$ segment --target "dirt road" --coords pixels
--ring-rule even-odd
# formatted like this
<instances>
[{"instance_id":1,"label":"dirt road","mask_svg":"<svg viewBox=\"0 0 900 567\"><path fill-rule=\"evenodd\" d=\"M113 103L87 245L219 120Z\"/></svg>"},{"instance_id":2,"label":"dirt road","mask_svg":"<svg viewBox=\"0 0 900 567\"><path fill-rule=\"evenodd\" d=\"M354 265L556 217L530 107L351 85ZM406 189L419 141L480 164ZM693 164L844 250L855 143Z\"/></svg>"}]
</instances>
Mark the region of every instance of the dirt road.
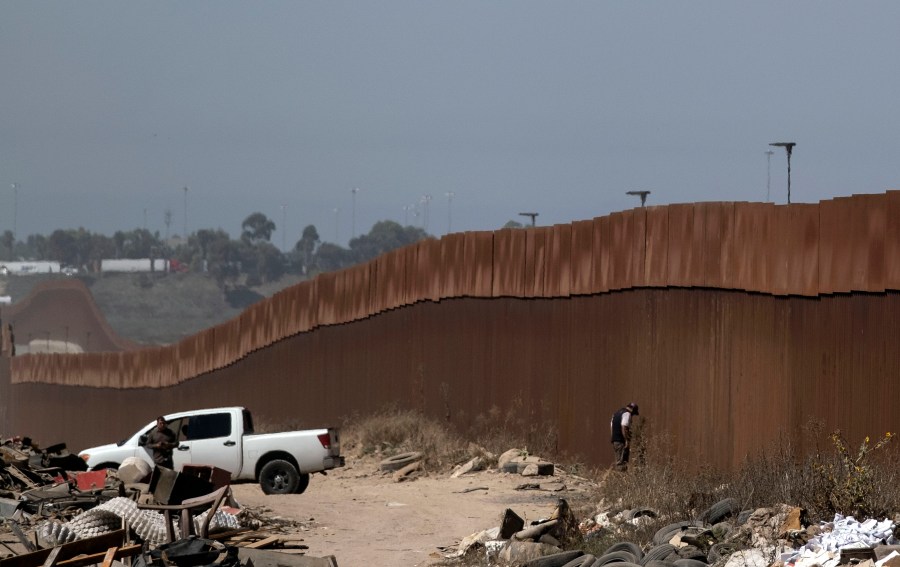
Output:
<instances>
[{"instance_id":1,"label":"dirt road","mask_svg":"<svg viewBox=\"0 0 900 567\"><path fill-rule=\"evenodd\" d=\"M268 507L269 514L303 522L302 535L310 556L334 555L341 566L368 565L395 565L422 566L433 565L443 559L440 547L454 547L463 537L498 525L506 508L510 508L528 522L549 516L554 511L558 497L566 498L570 502L583 497L590 485L582 479L562 472L553 477L525 477L492 471L482 471L453 479L448 472L430 472L417 479L395 483L389 474L378 471L378 460L354 463L323 476L315 474L306 493L301 495L265 496L255 484L234 485L234 495L242 506ZM525 483L540 483L541 489L516 490Z\"/></svg>"}]
</instances>

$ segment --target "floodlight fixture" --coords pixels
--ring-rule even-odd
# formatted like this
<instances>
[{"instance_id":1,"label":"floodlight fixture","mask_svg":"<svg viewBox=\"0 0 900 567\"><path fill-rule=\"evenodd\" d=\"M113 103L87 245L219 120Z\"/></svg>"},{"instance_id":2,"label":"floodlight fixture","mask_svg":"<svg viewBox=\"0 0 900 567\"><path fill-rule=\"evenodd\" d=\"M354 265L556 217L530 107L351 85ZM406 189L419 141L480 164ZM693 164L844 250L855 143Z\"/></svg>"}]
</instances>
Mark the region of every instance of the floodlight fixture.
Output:
<instances>
[{"instance_id":1,"label":"floodlight fixture","mask_svg":"<svg viewBox=\"0 0 900 567\"><path fill-rule=\"evenodd\" d=\"M775 147L782 147L786 150L787 160L787 203L791 204L791 159L793 147L797 144L794 142L775 142L768 145Z\"/></svg>"},{"instance_id":2,"label":"floodlight fixture","mask_svg":"<svg viewBox=\"0 0 900 567\"><path fill-rule=\"evenodd\" d=\"M648 190L633 190L631 191L627 191L626 194L634 196L638 196L640 199L641 208L645 206L646 198L652 192Z\"/></svg>"}]
</instances>

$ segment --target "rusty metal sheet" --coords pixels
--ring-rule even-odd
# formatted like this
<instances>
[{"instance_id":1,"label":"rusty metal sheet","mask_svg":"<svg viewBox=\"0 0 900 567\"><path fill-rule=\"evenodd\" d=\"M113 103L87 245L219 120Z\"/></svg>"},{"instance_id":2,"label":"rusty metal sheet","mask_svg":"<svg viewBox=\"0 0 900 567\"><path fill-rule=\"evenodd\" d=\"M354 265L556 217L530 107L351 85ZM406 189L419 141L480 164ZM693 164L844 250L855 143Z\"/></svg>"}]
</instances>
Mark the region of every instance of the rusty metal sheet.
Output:
<instances>
[{"instance_id":1,"label":"rusty metal sheet","mask_svg":"<svg viewBox=\"0 0 900 567\"><path fill-rule=\"evenodd\" d=\"M594 222L590 220L572 222L572 236L571 259L572 270L571 293L577 295L592 293L592 281L594 255L593 246L593 238Z\"/></svg>"},{"instance_id":2,"label":"rusty metal sheet","mask_svg":"<svg viewBox=\"0 0 900 567\"><path fill-rule=\"evenodd\" d=\"M441 254L440 273L440 283L441 289L440 294L442 298L450 298L464 296L466 287L465 280L469 268L464 264L465 252L465 242L464 233L454 233L443 236L440 240Z\"/></svg>"},{"instance_id":3,"label":"rusty metal sheet","mask_svg":"<svg viewBox=\"0 0 900 567\"><path fill-rule=\"evenodd\" d=\"M465 247L464 262L467 267L466 290L466 295L473 297L490 297L492 293L493 243L493 232L483 231L465 232Z\"/></svg>"},{"instance_id":4,"label":"rusty metal sheet","mask_svg":"<svg viewBox=\"0 0 900 567\"><path fill-rule=\"evenodd\" d=\"M646 233L646 248L645 269L647 285L658 287L668 285L668 207L660 206L644 207L647 216Z\"/></svg>"},{"instance_id":5,"label":"rusty metal sheet","mask_svg":"<svg viewBox=\"0 0 900 567\"><path fill-rule=\"evenodd\" d=\"M885 255L887 220L887 214L886 199L884 195L866 195L860 196L860 198L865 209L865 222L867 230L866 257L866 271L862 291L877 292L883 292L886 288L886 272Z\"/></svg>"},{"instance_id":6,"label":"rusty metal sheet","mask_svg":"<svg viewBox=\"0 0 900 567\"><path fill-rule=\"evenodd\" d=\"M524 286L526 263L526 232L522 230L504 229L497 232L494 238L492 295L496 297L506 296L519 297L524 296Z\"/></svg>"},{"instance_id":7,"label":"rusty metal sheet","mask_svg":"<svg viewBox=\"0 0 900 567\"><path fill-rule=\"evenodd\" d=\"M791 224L792 220L790 210L793 205L783 205L775 208L769 222L769 241L766 245L767 257L768 286L764 291L777 295L790 295L790 265L799 256L796 241L792 237Z\"/></svg>"},{"instance_id":8,"label":"rusty metal sheet","mask_svg":"<svg viewBox=\"0 0 900 567\"><path fill-rule=\"evenodd\" d=\"M767 255L769 238L769 223L774 213L774 205L766 203L747 203L742 202L734 204L734 249L742 252L733 254L728 270L734 275L735 288L750 291L767 292L769 288L769 280Z\"/></svg>"},{"instance_id":9,"label":"rusty metal sheet","mask_svg":"<svg viewBox=\"0 0 900 567\"><path fill-rule=\"evenodd\" d=\"M592 288L595 293L602 293L610 290L610 283L609 279L610 271L610 249L609 220L608 216L593 219L593 246L594 254L592 280Z\"/></svg>"},{"instance_id":10,"label":"rusty metal sheet","mask_svg":"<svg viewBox=\"0 0 900 567\"><path fill-rule=\"evenodd\" d=\"M900 290L900 191L892 190L886 193L884 202L886 219L885 226L885 246L884 251L885 273L885 288L892 290Z\"/></svg>"},{"instance_id":11,"label":"rusty metal sheet","mask_svg":"<svg viewBox=\"0 0 900 567\"><path fill-rule=\"evenodd\" d=\"M646 286L648 281L646 256L647 252L647 214L645 206L633 210L632 227L633 234L632 239L632 247L631 256L632 260L631 273L631 287L642 287Z\"/></svg>"},{"instance_id":12,"label":"rusty metal sheet","mask_svg":"<svg viewBox=\"0 0 900 567\"><path fill-rule=\"evenodd\" d=\"M818 206L819 212L820 236L818 245L819 253L819 265L818 290L820 294L829 294L839 291L834 287L833 276L833 265L836 260L841 261L835 257L836 251L836 242L841 236L841 232L836 231L840 221L841 211L839 204L835 200L820 201Z\"/></svg>"},{"instance_id":13,"label":"rusty metal sheet","mask_svg":"<svg viewBox=\"0 0 900 567\"><path fill-rule=\"evenodd\" d=\"M688 287L692 285L693 278L690 269L694 264L694 206L689 204L677 204L669 206L668 225L668 256L667 273L669 286Z\"/></svg>"},{"instance_id":14,"label":"rusty metal sheet","mask_svg":"<svg viewBox=\"0 0 900 567\"><path fill-rule=\"evenodd\" d=\"M833 256L829 278L833 291L841 293L849 292L853 289L854 273L859 267L859 260L852 256L855 251L859 220L858 212L850 198L837 198L832 201L836 209L837 217L830 220L829 231L833 231L836 236L833 240Z\"/></svg>"},{"instance_id":15,"label":"rusty metal sheet","mask_svg":"<svg viewBox=\"0 0 900 567\"><path fill-rule=\"evenodd\" d=\"M439 240L427 239L414 244L418 249L417 256L417 264L414 272L416 280L416 294L417 300L425 300L436 301L440 300L441 288L440 276L441 256L441 245Z\"/></svg>"},{"instance_id":16,"label":"rusty metal sheet","mask_svg":"<svg viewBox=\"0 0 900 567\"><path fill-rule=\"evenodd\" d=\"M711 204L707 203L696 203L692 205L693 209L692 221L690 225L690 251L687 268L689 276L688 280L691 286L698 287L704 287L708 285L708 275L706 271L706 256L708 243L706 237L706 213Z\"/></svg>"},{"instance_id":17,"label":"rusty metal sheet","mask_svg":"<svg viewBox=\"0 0 900 567\"><path fill-rule=\"evenodd\" d=\"M706 239L708 252L705 256L707 280L708 287L730 288L731 275L729 270L734 244L734 204L729 202L719 202L711 205L707 211L706 230Z\"/></svg>"},{"instance_id":18,"label":"rusty metal sheet","mask_svg":"<svg viewBox=\"0 0 900 567\"><path fill-rule=\"evenodd\" d=\"M632 269L633 265L632 254L634 248L633 243L634 234L632 221L633 217L633 210L609 214L609 274L608 281L610 290L619 290L628 288L632 286Z\"/></svg>"},{"instance_id":19,"label":"rusty metal sheet","mask_svg":"<svg viewBox=\"0 0 900 567\"><path fill-rule=\"evenodd\" d=\"M522 229L525 233L525 261L523 297L544 297L544 279L546 271L548 241L550 228L546 227Z\"/></svg>"},{"instance_id":20,"label":"rusty metal sheet","mask_svg":"<svg viewBox=\"0 0 900 567\"><path fill-rule=\"evenodd\" d=\"M545 267L543 297L568 297L571 292L572 269L571 262L572 242L571 227L570 223L562 225L553 225L546 233L548 238Z\"/></svg>"},{"instance_id":21,"label":"rusty metal sheet","mask_svg":"<svg viewBox=\"0 0 900 567\"><path fill-rule=\"evenodd\" d=\"M789 281L789 293L799 295L814 296L818 295L818 283L819 265L818 244L820 236L819 217L819 209L817 205L811 204L793 204L789 206L791 234L790 239L796 244L793 248L795 254L789 265L790 276Z\"/></svg>"}]
</instances>

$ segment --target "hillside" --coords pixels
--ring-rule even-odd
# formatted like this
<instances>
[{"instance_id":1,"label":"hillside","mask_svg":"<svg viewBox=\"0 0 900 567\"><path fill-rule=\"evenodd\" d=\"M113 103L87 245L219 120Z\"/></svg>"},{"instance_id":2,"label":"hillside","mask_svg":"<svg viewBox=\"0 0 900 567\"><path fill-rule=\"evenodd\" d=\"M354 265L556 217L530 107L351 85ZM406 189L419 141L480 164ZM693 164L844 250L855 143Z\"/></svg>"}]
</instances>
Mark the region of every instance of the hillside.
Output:
<instances>
[{"instance_id":1,"label":"hillside","mask_svg":"<svg viewBox=\"0 0 900 567\"><path fill-rule=\"evenodd\" d=\"M299 281L297 277L286 276L275 282L253 288L242 287L225 292L209 274L186 273L182 274L117 273L112 274L80 276L81 280L87 285L98 307L117 334L142 344L168 344L234 317L251 304ZM11 296L14 303L24 299L35 285L49 279L65 277L58 275L2 277L5 293Z\"/></svg>"}]
</instances>

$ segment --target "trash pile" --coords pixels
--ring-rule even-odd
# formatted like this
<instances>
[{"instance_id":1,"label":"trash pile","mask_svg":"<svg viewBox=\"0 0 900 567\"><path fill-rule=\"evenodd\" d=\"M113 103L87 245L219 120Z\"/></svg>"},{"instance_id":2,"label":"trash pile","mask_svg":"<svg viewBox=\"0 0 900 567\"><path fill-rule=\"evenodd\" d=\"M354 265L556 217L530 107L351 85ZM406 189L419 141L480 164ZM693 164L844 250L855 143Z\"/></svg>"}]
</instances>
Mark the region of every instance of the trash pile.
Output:
<instances>
[{"instance_id":1,"label":"trash pile","mask_svg":"<svg viewBox=\"0 0 900 567\"><path fill-rule=\"evenodd\" d=\"M486 565L512 565L524 567L597 567L619 563L624 567L773 567L833 567L850 564L861 567L900 567L900 541L893 535L900 530L891 519L858 521L851 517L836 516L833 521L810 526L803 509L786 505L743 511L735 499L727 498L716 503L692 520L664 523L644 546L632 541L638 528L660 524L663 519L651 508L598 512L577 523L565 499L560 499L554 514L527 527L515 513L508 509L501 516L500 525L468 536L453 549L444 548L444 558L453 559L482 554ZM593 541L614 542L597 555L571 548L573 544L594 549Z\"/></svg>"},{"instance_id":2,"label":"trash pile","mask_svg":"<svg viewBox=\"0 0 900 567\"><path fill-rule=\"evenodd\" d=\"M114 560L132 558L133 565L180 565L175 554L183 553L186 567L202 555L210 565L310 565L335 566L334 558L303 557L303 561L285 553L307 549L301 539L276 535L262 526L269 523L260 511L240 508L231 495L230 473L214 467L185 465L181 472L151 465L140 458L127 458L117 470L87 471L83 460L67 451L64 443L41 449L26 437L0 440L0 518L7 530L0 530L0 561L18 567L78 567L94 563L112 565ZM263 557L262 553L274 553L285 558Z\"/></svg>"}]
</instances>

